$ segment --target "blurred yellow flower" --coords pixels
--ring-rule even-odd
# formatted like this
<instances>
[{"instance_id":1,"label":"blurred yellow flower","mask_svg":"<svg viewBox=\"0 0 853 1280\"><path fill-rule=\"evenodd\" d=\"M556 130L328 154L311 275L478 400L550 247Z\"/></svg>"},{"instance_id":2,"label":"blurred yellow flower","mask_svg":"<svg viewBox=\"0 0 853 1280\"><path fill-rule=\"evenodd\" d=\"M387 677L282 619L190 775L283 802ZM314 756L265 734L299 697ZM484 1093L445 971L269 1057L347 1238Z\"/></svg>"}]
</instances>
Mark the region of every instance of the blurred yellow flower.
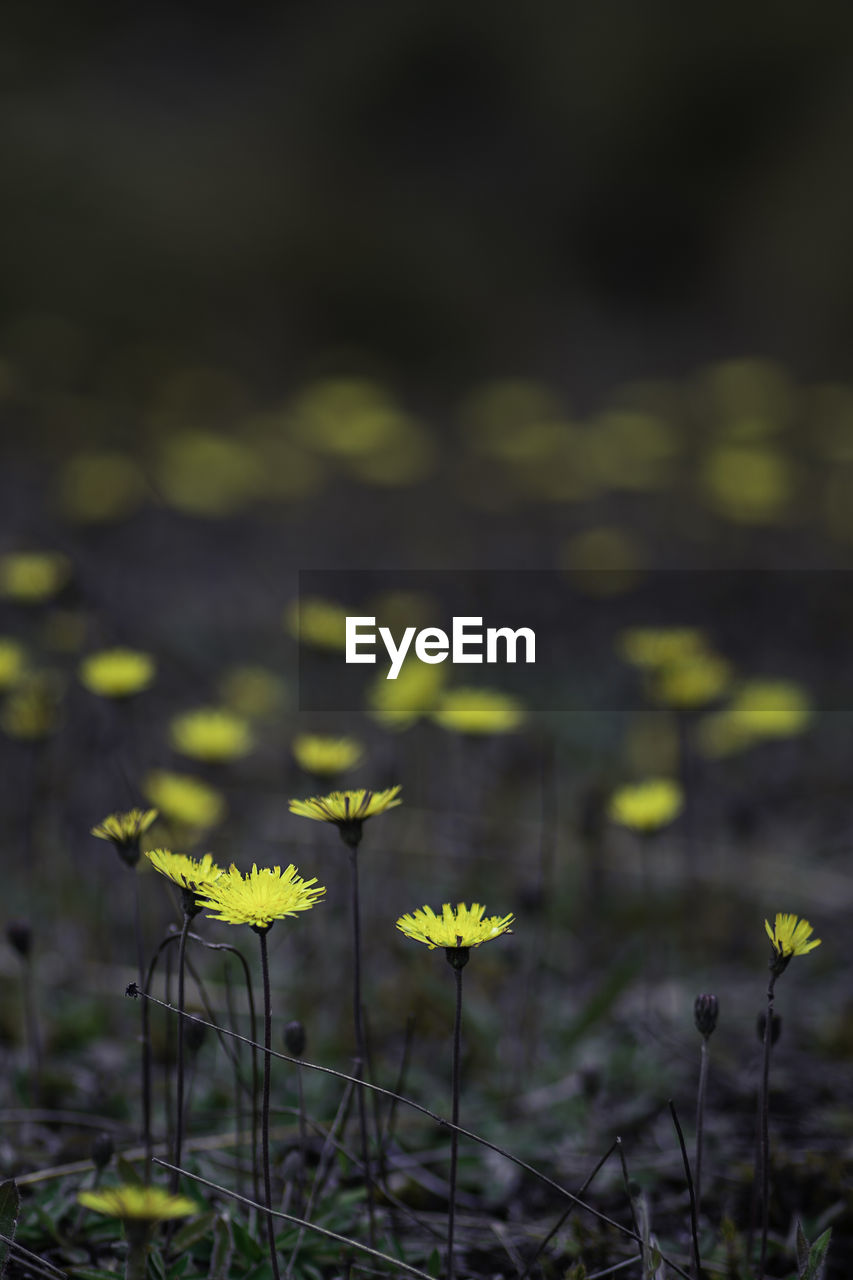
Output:
<instances>
[{"instance_id":1,"label":"blurred yellow flower","mask_svg":"<svg viewBox=\"0 0 853 1280\"><path fill-rule=\"evenodd\" d=\"M242 665L233 667L224 672L218 683L218 690L224 704L237 713L250 718L265 719L279 716L288 703L287 684L278 674L262 666L252 665Z\"/></svg>"},{"instance_id":2,"label":"blurred yellow flower","mask_svg":"<svg viewBox=\"0 0 853 1280\"><path fill-rule=\"evenodd\" d=\"M160 1187L152 1185L125 1184L96 1190L80 1191L77 1197L79 1204L96 1212L128 1221L153 1222L172 1219L189 1215L198 1211L198 1206L188 1197L170 1194Z\"/></svg>"},{"instance_id":3,"label":"blurred yellow flower","mask_svg":"<svg viewBox=\"0 0 853 1280\"><path fill-rule=\"evenodd\" d=\"M621 594L634 588L641 578L646 558L638 534L612 526L597 526L582 530L569 538L565 543L560 554L560 566L571 576L574 586L588 594L601 597Z\"/></svg>"},{"instance_id":4,"label":"blurred yellow flower","mask_svg":"<svg viewBox=\"0 0 853 1280\"><path fill-rule=\"evenodd\" d=\"M396 680L392 681L381 675L370 685L367 695L368 710L371 717L387 728L401 730L409 727L434 709L447 678L443 665L422 663L416 660L411 660L403 664Z\"/></svg>"},{"instance_id":5,"label":"blurred yellow flower","mask_svg":"<svg viewBox=\"0 0 853 1280\"><path fill-rule=\"evenodd\" d=\"M665 486L672 480L672 461L679 451L678 438L668 422L646 411L628 408L616 408L604 411L591 425L591 439L598 479L603 486L633 490L656 490Z\"/></svg>"},{"instance_id":6,"label":"blurred yellow flower","mask_svg":"<svg viewBox=\"0 0 853 1280\"><path fill-rule=\"evenodd\" d=\"M609 813L611 820L623 826L645 833L649 833L659 829L674 820L682 810L684 801L682 788L675 780L664 778L654 778L623 786L613 793L610 800Z\"/></svg>"},{"instance_id":7,"label":"blurred yellow flower","mask_svg":"<svg viewBox=\"0 0 853 1280\"><path fill-rule=\"evenodd\" d=\"M730 440L753 441L778 431L789 423L793 409L793 390L787 374L777 365L769 361L750 358L740 358L714 364L702 374L699 392L703 405L710 408L713 424L719 435Z\"/></svg>"},{"instance_id":8,"label":"blurred yellow flower","mask_svg":"<svg viewBox=\"0 0 853 1280\"><path fill-rule=\"evenodd\" d=\"M159 812L155 809L142 810L138 808L134 808L129 811L118 811L108 816L90 830L91 835L108 840L118 847L124 847L137 843L141 835L145 833L157 818Z\"/></svg>"},{"instance_id":9,"label":"blurred yellow flower","mask_svg":"<svg viewBox=\"0 0 853 1280\"><path fill-rule=\"evenodd\" d=\"M655 672L650 681L650 691L653 698L662 704L684 711L698 709L720 698L729 686L731 679L731 668L728 662L720 656L710 651L697 651L694 655L666 665Z\"/></svg>"},{"instance_id":10,"label":"blurred yellow flower","mask_svg":"<svg viewBox=\"0 0 853 1280\"><path fill-rule=\"evenodd\" d=\"M702 476L704 488L712 506L723 517L739 523L754 524L773 523L785 519L793 496L794 478L790 463L779 451L766 448L739 446L721 446L705 458Z\"/></svg>"},{"instance_id":11,"label":"blurred yellow flower","mask_svg":"<svg viewBox=\"0 0 853 1280\"><path fill-rule=\"evenodd\" d=\"M473 687L460 687L446 691L430 716L441 728L461 734L482 735L510 732L518 728L525 720L525 710L520 700L499 690Z\"/></svg>"},{"instance_id":12,"label":"blurred yellow flower","mask_svg":"<svg viewBox=\"0 0 853 1280\"><path fill-rule=\"evenodd\" d=\"M214 884L224 872L223 868L216 864L211 854L207 852L200 860L165 849L146 850L146 856L155 869L183 889L195 892L206 890L208 886Z\"/></svg>"},{"instance_id":13,"label":"blurred yellow flower","mask_svg":"<svg viewBox=\"0 0 853 1280\"><path fill-rule=\"evenodd\" d=\"M396 927L407 937L425 944L431 949L438 947L451 948L464 948L477 947L483 943L511 931L510 926L514 921L514 915L484 917L485 907L475 902L470 907L460 902L454 910L449 903L444 903L440 917L428 906L402 916L396 921Z\"/></svg>"},{"instance_id":14,"label":"blurred yellow flower","mask_svg":"<svg viewBox=\"0 0 853 1280\"><path fill-rule=\"evenodd\" d=\"M225 762L244 757L253 749L253 739L250 727L245 718L224 708L202 707L176 715L170 723L170 740L175 750L187 756L209 762Z\"/></svg>"},{"instance_id":15,"label":"blurred yellow flower","mask_svg":"<svg viewBox=\"0 0 853 1280\"><path fill-rule=\"evenodd\" d=\"M26 652L24 646L16 639L5 636L0 636L0 690L6 689L12 686L20 679L26 668Z\"/></svg>"},{"instance_id":16,"label":"blurred yellow flower","mask_svg":"<svg viewBox=\"0 0 853 1280\"><path fill-rule=\"evenodd\" d=\"M701 754L711 759L723 758L747 749L754 744L755 738L740 721L731 708L727 707L702 716L695 728L695 739L696 745Z\"/></svg>"},{"instance_id":17,"label":"blurred yellow flower","mask_svg":"<svg viewBox=\"0 0 853 1280\"><path fill-rule=\"evenodd\" d=\"M743 683L736 692L730 711L742 731L755 738L772 738L793 736L805 730L812 721L813 711L809 698L803 689L793 682L784 680L754 679Z\"/></svg>"},{"instance_id":18,"label":"blurred yellow flower","mask_svg":"<svg viewBox=\"0 0 853 1280\"><path fill-rule=\"evenodd\" d=\"M293 740L292 749L296 762L305 772L319 776L332 776L346 771L354 767L363 756L363 747L357 740L347 737L334 738L329 736L302 734Z\"/></svg>"},{"instance_id":19,"label":"blurred yellow flower","mask_svg":"<svg viewBox=\"0 0 853 1280\"><path fill-rule=\"evenodd\" d=\"M90 692L102 697L119 699L133 696L145 690L153 683L156 673L156 662L150 654L126 648L115 648L90 654L81 661L78 674L81 682Z\"/></svg>"},{"instance_id":20,"label":"blurred yellow flower","mask_svg":"<svg viewBox=\"0 0 853 1280\"><path fill-rule=\"evenodd\" d=\"M690 627L676 627L664 628L635 626L624 630L618 640L618 649L622 657L633 665L643 668L657 668L690 659L707 648L705 637L701 630Z\"/></svg>"},{"instance_id":21,"label":"blurred yellow flower","mask_svg":"<svg viewBox=\"0 0 853 1280\"><path fill-rule=\"evenodd\" d=\"M297 874L295 866L291 864L282 872L280 866L259 869L254 863L251 872L243 876L234 864L198 896L200 906L209 908L208 917L232 924L250 924L254 929L264 931L276 920L309 909L325 894L325 888L317 885L316 877L306 881Z\"/></svg>"},{"instance_id":22,"label":"blurred yellow flower","mask_svg":"<svg viewBox=\"0 0 853 1280\"><path fill-rule=\"evenodd\" d=\"M65 555L57 552L11 552L0 557L0 596L22 603L30 604L40 603L53 597L64 587L71 575L71 564Z\"/></svg>"},{"instance_id":23,"label":"blurred yellow flower","mask_svg":"<svg viewBox=\"0 0 853 1280\"><path fill-rule=\"evenodd\" d=\"M233 437L208 431L177 431L164 443L157 473L159 490L170 505L191 515L216 517L228 515L243 508L263 487L263 476L260 462L254 451L244 442Z\"/></svg>"},{"instance_id":24,"label":"blurred yellow flower","mask_svg":"<svg viewBox=\"0 0 853 1280\"><path fill-rule=\"evenodd\" d=\"M160 770L148 774L143 788L146 795L157 807L166 819L191 828L205 829L216 826L223 820L225 813L225 800L219 791L201 780L189 775Z\"/></svg>"},{"instance_id":25,"label":"blurred yellow flower","mask_svg":"<svg viewBox=\"0 0 853 1280\"><path fill-rule=\"evenodd\" d=\"M810 939L814 928L807 920L798 918L797 914L777 913L773 927L765 919L765 928L776 956L783 961L795 956L807 954L821 944L821 939Z\"/></svg>"},{"instance_id":26,"label":"blurred yellow flower","mask_svg":"<svg viewBox=\"0 0 853 1280\"><path fill-rule=\"evenodd\" d=\"M145 479L134 460L127 455L116 451L79 453L65 465L59 478L59 499L64 514L72 521L83 524L109 523L133 514L145 497Z\"/></svg>"},{"instance_id":27,"label":"blurred yellow flower","mask_svg":"<svg viewBox=\"0 0 853 1280\"><path fill-rule=\"evenodd\" d=\"M317 597L304 597L292 602L285 611L284 620L286 628L295 639L309 647L333 651L344 651L346 643L346 625L347 609L340 604Z\"/></svg>"},{"instance_id":28,"label":"blurred yellow flower","mask_svg":"<svg viewBox=\"0 0 853 1280\"><path fill-rule=\"evenodd\" d=\"M63 684L61 674L52 670L37 670L25 673L8 693L0 711L0 727L10 737L28 741L36 741L51 735L59 726L59 713Z\"/></svg>"},{"instance_id":29,"label":"blurred yellow flower","mask_svg":"<svg viewBox=\"0 0 853 1280\"><path fill-rule=\"evenodd\" d=\"M389 391L379 383L366 378L333 377L310 385L303 390L293 403L290 416L291 428L300 440L311 449L330 455L347 458L379 453L394 442L401 416Z\"/></svg>"}]
</instances>

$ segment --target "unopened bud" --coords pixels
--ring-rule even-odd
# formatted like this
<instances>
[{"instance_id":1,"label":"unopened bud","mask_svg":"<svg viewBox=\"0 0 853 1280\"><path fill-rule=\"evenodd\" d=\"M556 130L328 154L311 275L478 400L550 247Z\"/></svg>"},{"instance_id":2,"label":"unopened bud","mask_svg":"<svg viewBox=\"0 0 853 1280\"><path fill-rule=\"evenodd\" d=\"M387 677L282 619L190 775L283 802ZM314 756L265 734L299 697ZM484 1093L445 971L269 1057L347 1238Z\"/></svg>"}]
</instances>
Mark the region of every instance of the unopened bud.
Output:
<instances>
[{"instance_id":1,"label":"unopened bud","mask_svg":"<svg viewBox=\"0 0 853 1280\"><path fill-rule=\"evenodd\" d=\"M91 1145L91 1157L93 1162L98 1170L104 1169L111 1159L114 1153L114 1144L111 1135L105 1131L95 1135Z\"/></svg>"},{"instance_id":2,"label":"unopened bud","mask_svg":"<svg viewBox=\"0 0 853 1280\"><path fill-rule=\"evenodd\" d=\"M718 998L712 994L701 994L696 997L694 1008L694 1019L696 1028L707 1041L716 1028L719 1010Z\"/></svg>"},{"instance_id":3,"label":"unopened bud","mask_svg":"<svg viewBox=\"0 0 853 1280\"><path fill-rule=\"evenodd\" d=\"M284 1042L289 1053L295 1057L301 1057L306 1047L306 1033L303 1024L298 1020L293 1020L284 1027Z\"/></svg>"},{"instance_id":4,"label":"unopened bud","mask_svg":"<svg viewBox=\"0 0 853 1280\"><path fill-rule=\"evenodd\" d=\"M21 919L13 919L8 922L6 928L6 936L9 943L22 958L27 958L30 954L32 942L32 930L29 922Z\"/></svg>"}]
</instances>

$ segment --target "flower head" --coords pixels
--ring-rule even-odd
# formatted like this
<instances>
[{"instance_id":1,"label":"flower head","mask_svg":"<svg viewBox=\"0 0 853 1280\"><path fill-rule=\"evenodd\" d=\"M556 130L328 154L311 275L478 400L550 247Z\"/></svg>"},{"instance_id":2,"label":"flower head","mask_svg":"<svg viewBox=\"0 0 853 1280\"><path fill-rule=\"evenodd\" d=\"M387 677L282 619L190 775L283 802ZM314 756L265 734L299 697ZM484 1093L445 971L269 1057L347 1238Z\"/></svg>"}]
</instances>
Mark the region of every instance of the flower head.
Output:
<instances>
[{"instance_id":1,"label":"flower head","mask_svg":"<svg viewBox=\"0 0 853 1280\"><path fill-rule=\"evenodd\" d=\"M147 689L155 678L156 665L152 656L146 653L126 648L116 648L93 653L84 658L79 667L79 679L90 692L102 697L119 699L133 696Z\"/></svg>"},{"instance_id":2,"label":"flower head","mask_svg":"<svg viewBox=\"0 0 853 1280\"><path fill-rule=\"evenodd\" d=\"M100 1189L78 1192L78 1202L85 1207L102 1214L119 1218L126 1221L151 1223L185 1216L197 1212L197 1205L187 1197L170 1194L160 1187L129 1184Z\"/></svg>"},{"instance_id":3,"label":"flower head","mask_svg":"<svg viewBox=\"0 0 853 1280\"><path fill-rule=\"evenodd\" d=\"M183 713L173 718L170 727L170 738L175 749L185 755L210 762L224 762L243 757L252 750L253 742L251 730L245 718L224 708L204 707Z\"/></svg>"},{"instance_id":4,"label":"flower head","mask_svg":"<svg viewBox=\"0 0 853 1280\"><path fill-rule=\"evenodd\" d=\"M363 756L363 747L357 740L347 737L334 738L328 736L303 734L296 737L292 744L293 755L297 763L305 772L319 776L326 776L338 774L354 767Z\"/></svg>"},{"instance_id":5,"label":"flower head","mask_svg":"<svg viewBox=\"0 0 853 1280\"><path fill-rule=\"evenodd\" d=\"M346 624L347 610L345 606L320 597L304 597L292 602L285 613L284 622L290 634L302 644L315 649L330 651L344 650L346 642Z\"/></svg>"},{"instance_id":6,"label":"flower head","mask_svg":"<svg viewBox=\"0 0 853 1280\"><path fill-rule=\"evenodd\" d=\"M209 918L218 919L231 924L248 924L257 930L264 931L276 920L312 908L325 892L325 887L317 886L316 878L306 880L297 874L295 866L291 863L283 872L280 867L258 869L254 863L251 872L244 876L233 863L214 883L207 885L199 895L200 905L210 909Z\"/></svg>"},{"instance_id":7,"label":"flower head","mask_svg":"<svg viewBox=\"0 0 853 1280\"><path fill-rule=\"evenodd\" d=\"M363 790L335 791L324 797L314 797L304 800L290 800L290 811L301 816L337 825L345 842L353 846L360 842L362 822L402 803L399 797L400 784L391 788L378 792Z\"/></svg>"},{"instance_id":8,"label":"flower head","mask_svg":"<svg viewBox=\"0 0 853 1280\"><path fill-rule=\"evenodd\" d=\"M675 780L663 778L655 778L622 787L610 797L609 818L620 825L646 833L654 831L666 825L677 817L684 804L682 788Z\"/></svg>"},{"instance_id":9,"label":"flower head","mask_svg":"<svg viewBox=\"0 0 853 1280\"><path fill-rule=\"evenodd\" d=\"M619 639L619 649L622 657L633 665L647 669L654 669L687 660L705 648L706 642L703 633L696 628L686 627L657 628L639 626L629 628L622 633Z\"/></svg>"},{"instance_id":10,"label":"flower head","mask_svg":"<svg viewBox=\"0 0 853 1280\"><path fill-rule=\"evenodd\" d=\"M165 849L155 849L146 852L146 856L156 870L171 880L182 889L194 892L204 892L217 881L224 871L214 860L209 852L199 859Z\"/></svg>"},{"instance_id":11,"label":"flower head","mask_svg":"<svg viewBox=\"0 0 853 1280\"><path fill-rule=\"evenodd\" d=\"M773 949L771 967L775 973L781 973L793 956L806 954L821 944L821 939L810 939L814 928L808 921L791 913L776 913L774 927L765 919L765 928Z\"/></svg>"},{"instance_id":12,"label":"flower head","mask_svg":"<svg viewBox=\"0 0 853 1280\"><path fill-rule=\"evenodd\" d=\"M222 821L225 811L225 802L220 792L194 776L158 770L147 774L144 785L145 793L167 819L195 828L207 828L216 826Z\"/></svg>"},{"instance_id":13,"label":"flower head","mask_svg":"<svg viewBox=\"0 0 853 1280\"><path fill-rule=\"evenodd\" d=\"M8 736L27 741L37 741L48 736L56 730L59 724L62 689L62 679L58 672L47 669L28 672L10 691L0 711L0 727Z\"/></svg>"},{"instance_id":14,"label":"flower head","mask_svg":"<svg viewBox=\"0 0 853 1280\"><path fill-rule=\"evenodd\" d=\"M155 809L143 810L135 808L129 811L112 813L91 829L91 834L102 839L109 840L126 863L131 866L135 865L139 858L139 839L154 822L159 812Z\"/></svg>"},{"instance_id":15,"label":"flower head","mask_svg":"<svg viewBox=\"0 0 853 1280\"><path fill-rule=\"evenodd\" d=\"M673 708L688 711L703 707L715 701L726 691L731 679L731 668L728 662L720 656L708 650L700 650L696 653L657 669L651 684L651 691L655 700Z\"/></svg>"},{"instance_id":16,"label":"flower head","mask_svg":"<svg viewBox=\"0 0 853 1280\"><path fill-rule=\"evenodd\" d=\"M0 689L6 689L12 686L20 679L26 668L26 655L24 647L19 641L7 636L0 636Z\"/></svg>"},{"instance_id":17,"label":"flower head","mask_svg":"<svg viewBox=\"0 0 853 1280\"><path fill-rule=\"evenodd\" d=\"M501 691L492 689L459 687L445 692L431 718L443 728L463 734L482 735L510 732L518 728L524 718L524 710L518 699Z\"/></svg>"},{"instance_id":18,"label":"flower head","mask_svg":"<svg viewBox=\"0 0 853 1280\"><path fill-rule=\"evenodd\" d=\"M23 604L36 604L52 598L64 587L71 574L71 566L66 556L58 552L25 551L8 553L0 559L0 595Z\"/></svg>"},{"instance_id":19,"label":"flower head","mask_svg":"<svg viewBox=\"0 0 853 1280\"><path fill-rule=\"evenodd\" d=\"M470 908L461 902L454 910L449 903L444 903L440 917L428 906L402 916L396 921L396 927L408 937L425 944L431 949L438 947L453 948L464 948L477 947L482 943L511 931L510 926L514 920L512 912L504 917L494 916L484 918L485 906L473 902Z\"/></svg>"}]
</instances>

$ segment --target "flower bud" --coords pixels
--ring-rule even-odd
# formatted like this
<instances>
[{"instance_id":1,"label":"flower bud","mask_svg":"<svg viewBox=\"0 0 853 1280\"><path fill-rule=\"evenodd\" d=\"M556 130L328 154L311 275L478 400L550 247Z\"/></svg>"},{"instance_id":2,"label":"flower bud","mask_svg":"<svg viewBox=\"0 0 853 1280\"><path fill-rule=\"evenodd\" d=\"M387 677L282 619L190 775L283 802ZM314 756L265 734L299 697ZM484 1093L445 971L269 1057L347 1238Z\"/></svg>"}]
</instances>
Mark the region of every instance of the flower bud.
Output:
<instances>
[{"instance_id":1,"label":"flower bud","mask_svg":"<svg viewBox=\"0 0 853 1280\"><path fill-rule=\"evenodd\" d=\"M303 1024L298 1020L293 1020L284 1027L284 1042L289 1053L295 1057L301 1057L306 1047L306 1033Z\"/></svg>"},{"instance_id":2,"label":"flower bud","mask_svg":"<svg viewBox=\"0 0 853 1280\"><path fill-rule=\"evenodd\" d=\"M111 1135L106 1132L101 1132L94 1137L91 1146L91 1159L98 1170L104 1169L111 1159L114 1153L114 1144Z\"/></svg>"},{"instance_id":3,"label":"flower bud","mask_svg":"<svg viewBox=\"0 0 853 1280\"><path fill-rule=\"evenodd\" d=\"M694 1008L694 1019L696 1028L703 1037L707 1040L716 1028L718 1018L719 1006L717 997L712 994L701 994L696 997Z\"/></svg>"}]
</instances>

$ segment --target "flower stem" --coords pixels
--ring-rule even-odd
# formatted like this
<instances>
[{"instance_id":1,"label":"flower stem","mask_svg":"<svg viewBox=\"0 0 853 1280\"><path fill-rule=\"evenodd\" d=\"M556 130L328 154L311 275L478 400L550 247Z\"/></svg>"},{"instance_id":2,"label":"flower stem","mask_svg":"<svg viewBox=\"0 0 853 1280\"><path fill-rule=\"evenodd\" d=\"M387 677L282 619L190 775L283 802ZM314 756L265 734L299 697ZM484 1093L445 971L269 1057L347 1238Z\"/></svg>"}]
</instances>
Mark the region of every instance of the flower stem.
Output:
<instances>
[{"instance_id":1,"label":"flower stem","mask_svg":"<svg viewBox=\"0 0 853 1280\"><path fill-rule=\"evenodd\" d=\"M361 936L357 844L349 844L350 859L354 962L353 967L353 1013L356 1044L357 1064L354 1073L360 1080L365 1073L366 1052L361 995ZM372 1181L369 1161L366 1110L364 1089L358 1088L358 1104L361 1151L368 1211L369 1243L375 1248L375 1223Z\"/></svg>"},{"instance_id":2,"label":"flower stem","mask_svg":"<svg viewBox=\"0 0 853 1280\"><path fill-rule=\"evenodd\" d=\"M709 1054L707 1037L703 1036L700 1052L700 1071L697 1098L696 1125L695 1171L694 1179L697 1217L701 1211L701 1189L705 1101L706 1095Z\"/></svg>"},{"instance_id":3,"label":"flower stem","mask_svg":"<svg viewBox=\"0 0 853 1280\"><path fill-rule=\"evenodd\" d=\"M176 1088L176 1120L173 1162L179 1169L181 1164L183 1133L184 1107L184 1022L185 1000L185 967L186 945L191 918L190 913L185 910L179 943L178 962L178 1006ZM177 1194L179 1186L179 1174L176 1170L171 1177L171 1194Z\"/></svg>"},{"instance_id":4,"label":"flower stem","mask_svg":"<svg viewBox=\"0 0 853 1280\"><path fill-rule=\"evenodd\" d=\"M456 1001L453 1040L452 1088L452 1124L458 1127L459 1119L462 996L462 965L454 965L456 988ZM455 1209L458 1156L458 1129L453 1128L451 1139L450 1189L448 1215L448 1235L447 1280L454 1280L454 1243Z\"/></svg>"},{"instance_id":5,"label":"flower stem","mask_svg":"<svg viewBox=\"0 0 853 1280\"><path fill-rule=\"evenodd\" d=\"M270 1077L271 1073L271 1002L268 955L266 936L267 930L259 930L262 966L264 998L264 1067L262 1113L262 1149L265 1202L267 1209L271 1211L272 1203L269 1146ZM267 1229L272 1269L275 1280L280 1280L280 1273L275 1241L275 1226L272 1214L267 1213Z\"/></svg>"},{"instance_id":6,"label":"flower stem","mask_svg":"<svg viewBox=\"0 0 853 1280\"><path fill-rule=\"evenodd\" d=\"M767 1241L769 1218L769 1074L772 1033L774 991L777 974L771 970L767 994L767 1009L763 1043L763 1063L760 1102L760 1159L762 1215L761 1228L761 1241L758 1280L764 1280L765 1273Z\"/></svg>"},{"instance_id":7,"label":"flower stem","mask_svg":"<svg viewBox=\"0 0 853 1280\"><path fill-rule=\"evenodd\" d=\"M152 1153L151 1118L151 1073L150 1028L148 1002L143 999L140 1010L140 1040L142 1091L142 1137L145 1150L145 1182L149 1182ZM141 901L138 875L134 865L134 927L137 957L138 983L143 990L147 989L145 983L144 946L142 935L141 912Z\"/></svg>"},{"instance_id":8,"label":"flower stem","mask_svg":"<svg viewBox=\"0 0 853 1280\"><path fill-rule=\"evenodd\" d=\"M150 1238L150 1225L146 1222L134 1222L126 1221L125 1226L125 1233L128 1246L125 1274L125 1280L146 1280Z\"/></svg>"}]
</instances>

